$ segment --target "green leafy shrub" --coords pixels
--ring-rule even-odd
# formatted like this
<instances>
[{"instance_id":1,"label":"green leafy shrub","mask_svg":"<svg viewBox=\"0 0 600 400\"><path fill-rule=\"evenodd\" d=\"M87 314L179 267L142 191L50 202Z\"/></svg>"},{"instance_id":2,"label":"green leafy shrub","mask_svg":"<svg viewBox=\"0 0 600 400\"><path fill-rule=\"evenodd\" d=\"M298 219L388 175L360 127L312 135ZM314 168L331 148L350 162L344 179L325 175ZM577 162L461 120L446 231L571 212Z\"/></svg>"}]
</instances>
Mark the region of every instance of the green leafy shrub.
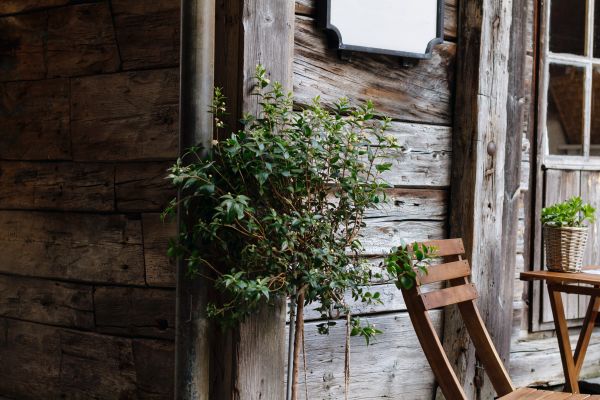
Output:
<instances>
[{"instance_id":1,"label":"green leafy shrub","mask_svg":"<svg viewBox=\"0 0 600 400\"><path fill-rule=\"evenodd\" d=\"M365 211L385 201L383 173L391 168L390 158L398 149L395 139L386 133L390 119L376 119L372 103L352 108L346 99L339 100L331 111L322 106L317 97L305 111L293 112L291 96L282 91L281 85L269 82L264 67L257 68L257 93L261 111L259 116L245 115L242 129L223 141L215 142L208 156L201 156L202 149L193 148L170 169L169 178L183 195L166 210L167 214L179 211L183 217L179 239L171 244L170 255L185 259L190 277L201 275L213 281L222 299L210 304L207 312L227 327L237 323L275 296L288 296L303 299L303 304L319 303L318 311L327 322L319 327L324 334L334 322L329 321L332 310L350 313L343 294L349 291L355 300L367 303L381 302L379 294L367 290L372 272L360 254L363 249L360 236ZM380 331L354 318L351 322L352 334L369 338ZM217 127L223 129L220 116L226 111L225 100L217 89L213 106Z\"/></svg>"},{"instance_id":2,"label":"green leafy shrub","mask_svg":"<svg viewBox=\"0 0 600 400\"><path fill-rule=\"evenodd\" d=\"M430 264L432 260L436 258L436 248L432 246L427 246L421 243L415 243L411 245L406 244L393 248L390 253L385 259L384 263L387 274L395 283L398 289L411 289L415 285L418 273L427 274L427 268Z\"/></svg>"},{"instance_id":3,"label":"green leafy shrub","mask_svg":"<svg viewBox=\"0 0 600 400\"><path fill-rule=\"evenodd\" d=\"M542 210L542 223L547 226L556 227L583 227L586 222L593 223L595 220L595 213L596 209L589 204L584 204L580 197L574 197L564 202L555 204L551 206L547 207Z\"/></svg>"}]
</instances>

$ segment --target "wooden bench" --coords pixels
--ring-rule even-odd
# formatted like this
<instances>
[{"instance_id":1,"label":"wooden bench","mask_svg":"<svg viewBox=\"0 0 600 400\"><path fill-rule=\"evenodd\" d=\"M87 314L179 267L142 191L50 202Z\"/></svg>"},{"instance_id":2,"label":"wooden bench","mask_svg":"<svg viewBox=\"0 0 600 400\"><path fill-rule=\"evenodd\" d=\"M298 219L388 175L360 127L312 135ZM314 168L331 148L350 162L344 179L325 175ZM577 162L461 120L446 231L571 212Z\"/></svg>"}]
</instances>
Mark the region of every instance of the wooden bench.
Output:
<instances>
[{"instance_id":1,"label":"wooden bench","mask_svg":"<svg viewBox=\"0 0 600 400\"><path fill-rule=\"evenodd\" d=\"M410 289L402 291L411 320L421 345L445 398L449 400L467 400L466 395L449 361L427 311L456 304L476 349L477 356L483 365L500 399L505 400L519 399L524 400L594 399L600 400L600 396L547 391L530 388L515 389L486 329L475 302L478 296L475 286L469 281L471 270L467 260L463 260L464 246L461 238L426 242L422 244L437 247L436 255L443 257L446 263L429 267L427 274L419 274L416 285ZM424 285L448 281L447 287L427 292L420 290Z\"/></svg>"}]
</instances>

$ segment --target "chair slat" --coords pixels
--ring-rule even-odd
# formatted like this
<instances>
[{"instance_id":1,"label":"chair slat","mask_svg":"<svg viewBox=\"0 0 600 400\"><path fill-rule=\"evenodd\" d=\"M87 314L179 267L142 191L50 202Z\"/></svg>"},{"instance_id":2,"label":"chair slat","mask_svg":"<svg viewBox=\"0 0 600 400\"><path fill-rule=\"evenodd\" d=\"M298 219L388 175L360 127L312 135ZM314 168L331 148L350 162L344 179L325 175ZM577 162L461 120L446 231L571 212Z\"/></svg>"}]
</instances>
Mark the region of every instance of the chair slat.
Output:
<instances>
[{"instance_id":1,"label":"chair slat","mask_svg":"<svg viewBox=\"0 0 600 400\"><path fill-rule=\"evenodd\" d=\"M427 274L419 275L419 280L420 284L427 284L469 276L471 271L467 260L462 260L460 261L437 265L429 266Z\"/></svg>"},{"instance_id":2,"label":"chair slat","mask_svg":"<svg viewBox=\"0 0 600 400\"><path fill-rule=\"evenodd\" d=\"M473 284L464 284L466 285L454 286L439 290L421 294L422 299L426 309L428 310L445 307L446 306L476 299L478 296L477 290Z\"/></svg>"},{"instance_id":3,"label":"chair slat","mask_svg":"<svg viewBox=\"0 0 600 400\"><path fill-rule=\"evenodd\" d=\"M447 239L445 240L434 240L425 242L421 242L427 246L434 246L437 250L435 255L441 257L445 257L455 255L461 255L465 253L464 245L462 239Z\"/></svg>"}]
</instances>

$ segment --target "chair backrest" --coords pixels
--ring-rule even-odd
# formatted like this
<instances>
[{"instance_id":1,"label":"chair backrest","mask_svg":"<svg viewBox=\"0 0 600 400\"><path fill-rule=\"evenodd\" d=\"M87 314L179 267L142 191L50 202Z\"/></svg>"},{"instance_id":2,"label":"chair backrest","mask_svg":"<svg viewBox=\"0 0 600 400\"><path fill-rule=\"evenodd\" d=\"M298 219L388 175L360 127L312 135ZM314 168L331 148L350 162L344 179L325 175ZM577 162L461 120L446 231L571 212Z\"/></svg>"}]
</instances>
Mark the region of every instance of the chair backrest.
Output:
<instances>
[{"instance_id":1,"label":"chair backrest","mask_svg":"<svg viewBox=\"0 0 600 400\"><path fill-rule=\"evenodd\" d=\"M411 320L421 345L445 398L456 400L467 398L447 356L427 311L456 304L475 347L477 356L483 365L498 395L503 396L515 391L508 374L495 348L474 301L479 297L475 286L469 281L471 270L467 260L463 260L464 248L462 239L437 240L422 243L428 246L434 246L436 250L435 254L443 258L445 263L429 266L427 274L419 274L417 285L411 289L402 291ZM449 282L444 288L427 291L421 290L428 285L439 282Z\"/></svg>"}]
</instances>

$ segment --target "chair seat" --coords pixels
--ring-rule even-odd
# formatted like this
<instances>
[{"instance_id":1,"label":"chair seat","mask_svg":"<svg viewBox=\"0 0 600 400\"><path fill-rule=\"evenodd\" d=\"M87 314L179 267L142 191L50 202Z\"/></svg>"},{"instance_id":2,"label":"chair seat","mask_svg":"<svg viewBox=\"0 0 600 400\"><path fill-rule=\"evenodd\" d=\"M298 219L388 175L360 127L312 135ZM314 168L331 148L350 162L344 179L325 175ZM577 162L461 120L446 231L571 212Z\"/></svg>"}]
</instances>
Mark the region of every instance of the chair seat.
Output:
<instances>
[{"instance_id":1,"label":"chair seat","mask_svg":"<svg viewBox=\"0 0 600 400\"><path fill-rule=\"evenodd\" d=\"M498 399L499 400L540 400L538 399L547 400L578 400L582 399L593 400L600 400L600 395L576 394L539 390L531 388L522 388L513 392Z\"/></svg>"}]
</instances>

